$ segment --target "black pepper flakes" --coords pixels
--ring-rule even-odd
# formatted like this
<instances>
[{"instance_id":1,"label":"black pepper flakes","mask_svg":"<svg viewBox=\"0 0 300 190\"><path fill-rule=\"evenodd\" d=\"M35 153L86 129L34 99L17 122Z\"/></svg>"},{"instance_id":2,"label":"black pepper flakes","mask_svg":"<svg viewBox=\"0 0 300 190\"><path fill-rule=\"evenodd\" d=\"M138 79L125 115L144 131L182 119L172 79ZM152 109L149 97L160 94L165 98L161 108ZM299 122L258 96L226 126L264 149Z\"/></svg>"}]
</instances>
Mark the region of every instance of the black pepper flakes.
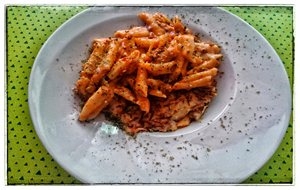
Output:
<instances>
[{"instance_id":1,"label":"black pepper flakes","mask_svg":"<svg viewBox=\"0 0 300 190\"><path fill-rule=\"evenodd\" d=\"M194 155L191 155L192 158L196 160L198 160L198 157Z\"/></svg>"}]
</instances>

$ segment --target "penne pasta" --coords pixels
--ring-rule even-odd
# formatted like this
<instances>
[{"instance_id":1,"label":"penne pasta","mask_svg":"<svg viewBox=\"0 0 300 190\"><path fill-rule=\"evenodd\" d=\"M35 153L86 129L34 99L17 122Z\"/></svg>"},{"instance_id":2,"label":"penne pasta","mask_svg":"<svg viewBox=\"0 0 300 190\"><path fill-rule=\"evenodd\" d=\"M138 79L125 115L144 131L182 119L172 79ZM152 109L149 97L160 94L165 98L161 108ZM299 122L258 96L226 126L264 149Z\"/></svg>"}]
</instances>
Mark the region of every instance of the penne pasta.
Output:
<instances>
[{"instance_id":1,"label":"penne pasta","mask_svg":"<svg viewBox=\"0 0 300 190\"><path fill-rule=\"evenodd\" d=\"M143 96L137 94L137 102L136 102L139 106L141 110L147 113L150 111L150 104L149 99Z\"/></svg>"},{"instance_id":2,"label":"penne pasta","mask_svg":"<svg viewBox=\"0 0 300 190\"><path fill-rule=\"evenodd\" d=\"M170 62L164 63L150 63L148 62L140 64L140 66L144 68L152 74L156 76L159 75L169 74L173 72L174 71L174 67L176 64L175 60Z\"/></svg>"},{"instance_id":3,"label":"penne pasta","mask_svg":"<svg viewBox=\"0 0 300 190\"><path fill-rule=\"evenodd\" d=\"M164 34L162 35L161 35L156 38L149 38L145 37L133 38L133 40L137 46L144 48L150 48L152 45L152 48L159 48L165 45L170 39L170 35L168 34Z\"/></svg>"},{"instance_id":4,"label":"penne pasta","mask_svg":"<svg viewBox=\"0 0 300 190\"><path fill-rule=\"evenodd\" d=\"M149 28L149 30L153 32L154 34L158 36L164 34L165 32L165 30L160 27L155 20L152 15L144 12L140 13L138 15L141 20L144 21Z\"/></svg>"},{"instance_id":5,"label":"penne pasta","mask_svg":"<svg viewBox=\"0 0 300 190\"><path fill-rule=\"evenodd\" d=\"M220 53L220 49L217 45L213 44L211 44L203 42L197 42L199 43L195 43L195 50L199 52L206 53L211 53L216 54Z\"/></svg>"},{"instance_id":6,"label":"penne pasta","mask_svg":"<svg viewBox=\"0 0 300 190\"><path fill-rule=\"evenodd\" d=\"M176 41L180 44L179 47L183 56L186 58L188 58L192 57L195 48L194 37L193 35L180 35L176 37L175 36Z\"/></svg>"},{"instance_id":7,"label":"penne pasta","mask_svg":"<svg viewBox=\"0 0 300 190\"><path fill-rule=\"evenodd\" d=\"M135 90L138 95L145 97L147 97L148 88L147 83L147 79L148 75L146 69L142 67L138 67L135 85Z\"/></svg>"},{"instance_id":8,"label":"penne pasta","mask_svg":"<svg viewBox=\"0 0 300 190\"><path fill-rule=\"evenodd\" d=\"M167 98L167 96L161 91L157 89L150 89L149 92L150 95L163 98Z\"/></svg>"},{"instance_id":9,"label":"penne pasta","mask_svg":"<svg viewBox=\"0 0 300 190\"><path fill-rule=\"evenodd\" d=\"M189 90L193 88L203 87L206 86L210 86L212 82L212 76L207 76L193 81L187 82L178 82L174 84L173 89L174 90L183 90L181 89Z\"/></svg>"},{"instance_id":10,"label":"penne pasta","mask_svg":"<svg viewBox=\"0 0 300 190\"><path fill-rule=\"evenodd\" d=\"M116 57L118 50L119 46L119 42L116 40L115 40L111 42L108 48L108 52L106 56L106 57L102 63L102 64L107 65L107 67L111 68L114 63L115 59L116 61Z\"/></svg>"},{"instance_id":11,"label":"penne pasta","mask_svg":"<svg viewBox=\"0 0 300 190\"><path fill-rule=\"evenodd\" d=\"M117 58L120 58L118 59L129 56L132 52L132 51L136 49L136 46L133 40L131 39L125 38L121 38L123 39L119 39L119 44L120 44L118 49Z\"/></svg>"},{"instance_id":12,"label":"penne pasta","mask_svg":"<svg viewBox=\"0 0 300 190\"><path fill-rule=\"evenodd\" d=\"M119 38L125 38L128 34L129 30L119 30L114 33L114 37Z\"/></svg>"},{"instance_id":13,"label":"penne pasta","mask_svg":"<svg viewBox=\"0 0 300 190\"><path fill-rule=\"evenodd\" d=\"M92 94L97 90L95 85L94 85L90 83L86 88L86 92L89 94Z\"/></svg>"},{"instance_id":14,"label":"penne pasta","mask_svg":"<svg viewBox=\"0 0 300 190\"><path fill-rule=\"evenodd\" d=\"M96 68L101 62L104 52L108 45L110 41L108 38L101 38L103 39L98 39L94 41L93 46L92 52L87 62L84 66L84 71L88 73L88 74L92 74Z\"/></svg>"},{"instance_id":15,"label":"penne pasta","mask_svg":"<svg viewBox=\"0 0 300 190\"><path fill-rule=\"evenodd\" d=\"M207 61L202 62L204 63L200 65L196 67L195 67L187 72L188 76L189 75L203 71L209 69L216 67L219 67L217 66L221 63L215 59L211 59Z\"/></svg>"},{"instance_id":16,"label":"penne pasta","mask_svg":"<svg viewBox=\"0 0 300 190\"><path fill-rule=\"evenodd\" d=\"M172 90L172 86L169 84L163 82L163 81L156 79L149 79L151 78L147 79L147 85L148 85L153 89L161 89L159 90L170 92Z\"/></svg>"},{"instance_id":17,"label":"penne pasta","mask_svg":"<svg viewBox=\"0 0 300 190\"><path fill-rule=\"evenodd\" d=\"M129 70L129 68L130 64L133 64L138 61L140 54L141 53L137 50L133 51L128 57L123 57L125 58L120 59L115 63L110 71L107 75L111 80L115 79L119 76L120 76L125 73Z\"/></svg>"},{"instance_id":18,"label":"penne pasta","mask_svg":"<svg viewBox=\"0 0 300 190\"><path fill-rule=\"evenodd\" d=\"M155 21L167 24L167 25L171 25L171 21L168 17L161 13L158 12L154 14L153 17L155 20Z\"/></svg>"},{"instance_id":19,"label":"penne pasta","mask_svg":"<svg viewBox=\"0 0 300 190\"><path fill-rule=\"evenodd\" d=\"M81 114L80 112L79 119L80 121L84 121L88 120L93 119L109 104L112 99L114 95L113 91L111 88L104 86L102 86L89 98L82 109Z\"/></svg>"},{"instance_id":20,"label":"penne pasta","mask_svg":"<svg viewBox=\"0 0 300 190\"><path fill-rule=\"evenodd\" d=\"M140 37L142 38L133 38L133 39L137 46L144 48L149 48L150 46L157 47L159 43L159 40L155 38L153 39L146 38Z\"/></svg>"},{"instance_id":21,"label":"penne pasta","mask_svg":"<svg viewBox=\"0 0 300 190\"><path fill-rule=\"evenodd\" d=\"M185 63L184 61L185 61L183 57L179 56L176 60L177 66L173 73L171 74L170 79L172 81L173 81L177 80L181 73L182 73L183 69L183 67Z\"/></svg>"},{"instance_id":22,"label":"penne pasta","mask_svg":"<svg viewBox=\"0 0 300 190\"><path fill-rule=\"evenodd\" d=\"M116 86L113 90L115 94L116 94L124 98L125 99L134 103L136 103L136 98L134 94L127 88L122 86Z\"/></svg>"},{"instance_id":23,"label":"penne pasta","mask_svg":"<svg viewBox=\"0 0 300 190\"><path fill-rule=\"evenodd\" d=\"M224 55L220 54L207 53L203 55L204 59L210 60L214 59L217 60L223 57L223 56Z\"/></svg>"},{"instance_id":24,"label":"penne pasta","mask_svg":"<svg viewBox=\"0 0 300 190\"><path fill-rule=\"evenodd\" d=\"M97 44L102 45L106 43L108 43L112 40L109 38L97 38L93 40L93 47L94 49L95 45L99 45Z\"/></svg>"},{"instance_id":25,"label":"penne pasta","mask_svg":"<svg viewBox=\"0 0 300 190\"><path fill-rule=\"evenodd\" d=\"M90 79L89 79L85 77L81 77L76 83L76 88L78 92L84 96L87 94L86 89L88 86L90 82Z\"/></svg>"},{"instance_id":26,"label":"penne pasta","mask_svg":"<svg viewBox=\"0 0 300 190\"><path fill-rule=\"evenodd\" d=\"M182 34L184 34L185 30L185 27L182 23L178 16L175 16L172 20L173 25L176 32L178 32Z\"/></svg>"},{"instance_id":27,"label":"penne pasta","mask_svg":"<svg viewBox=\"0 0 300 190\"><path fill-rule=\"evenodd\" d=\"M125 84L130 86L133 90L135 85L135 80L134 76L129 76L125 78L124 77L124 82Z\"/></svg>"},{"instance_id":28,"label":"penne pasta","mask_svg":"<svg viewBox=\"0 0 300 190\"><path fill-rule=\"evenodd\" d=\"M113 65L116 58L116 56L118 49L119 45L117 41L112 41L109 46L108 52L106 55L106 57L104 57L101 63L100 63L95 71L95 73L92 77L91 80L94 84L99 83L104 76L109 72Z\"/></svg>"},{"instance_id":29,"label":"penne pasta","mask_svg":"<svg viewBox=\"0 0 300 190\"><path fill-rule=\"evenodd\" d=\"M160 36L156 39L158 39L158 48L164 47L166 44L172 40L172 35L168 33L167 33L165 34L164 34Z\"/></svg>"},{"instance_id":30,"label":"penne pasta","mask_svg":"<svg viewBox=\"0 0 300 190\"><path fill-rule=\"evenodd\" d=\"M147 37L151 34L150 33L147 28L143 27L133 27L133 28L129 30L129 37Z\"/></svg>"},{"instance_id":31,"label":"penne pasta","mask_svg":"<svg viewBox=\"0 0 300 190\"><path fill-rule=\"evenodd\" d=\"M187 56L186 59L191 63L192 67L196 67L201 64L203 63L203 59L199 56L193 55L189 56Z\"/></svg>"},{"instance_id":32,"label":"penne pasta","mask_svg":"<svg viewBox=\"0 0 300 190\"><path fill-rule=\"evenodd\" d=\"M164 15L160 13L155 13L153 16L153 17L159 26L163 29L168 32L175 31L174 27L171 22L171 20L170 20Z\"/></svg>"},{"instance_id":33,"label":"penne pasta","mask_svg":"<svg viewBox=\"0 0 300 190\"><path fill-rule=\"evenodd\" d=\"M186 60L183 64L181 72L182 77L186 76L187 72L188 61L187 63Z\"/></svg>"},{"instance_id":34,"label":"penne pasta","mask_svg":"<svg viewBox=\"0 0 300 190\"><path fill-rule=\"evenodd\" d=\"M134 27L129 30L119 30L115 32L114 36L118 38L123 38L140 37L148 37L150 33L149 32L147 29L148 28L142 27Z\"/></svg>"},{"instance_id":35,"label":"penne pasta","mask_svg":"<svg viewBox=\"0 0 300 190\"><path fill-rule=\"evenodd\" d=\"M217 68L213 68L208 70L207 70L197 73L189 75L185 77L180 81L178 82L188 82L197 80L203 78L207 76L211 76L213 77L217 75L218 68L217 70Z\"/></svg>"}]
</instances>

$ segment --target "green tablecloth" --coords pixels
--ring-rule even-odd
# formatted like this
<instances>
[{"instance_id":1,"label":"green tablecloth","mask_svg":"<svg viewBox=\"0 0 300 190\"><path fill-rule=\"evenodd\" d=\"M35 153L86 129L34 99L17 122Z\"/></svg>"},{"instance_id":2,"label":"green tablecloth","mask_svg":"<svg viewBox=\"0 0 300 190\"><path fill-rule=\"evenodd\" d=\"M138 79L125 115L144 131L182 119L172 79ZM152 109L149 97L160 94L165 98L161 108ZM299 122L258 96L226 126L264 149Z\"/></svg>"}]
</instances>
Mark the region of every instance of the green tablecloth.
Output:
<instances>
[{"instance_id":1,"label":"green tablecloth","mask_svg":"<svg viewBox=\"0 0 300 190\"><path fill-rule=\"evenodd\" d=\"M42 45L53 32L63 23L71 17L87 7L63 6L49 6L45 7L37 6L8 6L6 10L7 34L7 108L8 112L7 125L7 184L34 184L81 183L66 172L58 165L44 148L35 131L29 114L27 90L31 68L35 58ZM259 31L273 46L281 58L288 73L291 84L293 84L293 60L294 56L293 31L293 7L225 7L225 8L243 19ZM290 124L283 140L277 151L269 161L257 172L252 176L247 179L244 183L293 183L293 127L291 118Z\"/></svg>"}]
</instances>

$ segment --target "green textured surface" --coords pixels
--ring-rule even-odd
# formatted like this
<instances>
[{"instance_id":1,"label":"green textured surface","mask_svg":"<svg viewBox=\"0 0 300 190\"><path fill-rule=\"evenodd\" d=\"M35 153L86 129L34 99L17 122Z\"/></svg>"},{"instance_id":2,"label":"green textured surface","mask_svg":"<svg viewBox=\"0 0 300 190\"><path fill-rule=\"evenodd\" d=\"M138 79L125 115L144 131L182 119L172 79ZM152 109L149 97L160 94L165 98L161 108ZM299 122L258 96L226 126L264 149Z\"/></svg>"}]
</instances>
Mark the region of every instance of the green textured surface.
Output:
<instances>
[{"instance_id":1,"label":"green textured surface","mask_svg":"<svg viewBox=\"0 0 300 190\"><path fill-rule=\"evenodd\" d=\"M87 7L48 7L26 6L8 6L6 10L7 15L6 19L7 23L7 107L8 111L7 126L7 134L8 138L7 143L7 184L19 184L80 183L80 182L63 170L53 159L45 149L35 132L29 113L27 90L31 68L35 58L40 48L50 35L63 23L68 19L77 13L85 9ZM259 31L270 42L281 58L288 73L291 84L293 84L293 7L226 7L224 8L239 16ZM247 179L244 183L293 183L293 137L292 118L290 124L282 142L278 149L271 159L257 172L252 176Z\"/></svg>"}]
</instances>

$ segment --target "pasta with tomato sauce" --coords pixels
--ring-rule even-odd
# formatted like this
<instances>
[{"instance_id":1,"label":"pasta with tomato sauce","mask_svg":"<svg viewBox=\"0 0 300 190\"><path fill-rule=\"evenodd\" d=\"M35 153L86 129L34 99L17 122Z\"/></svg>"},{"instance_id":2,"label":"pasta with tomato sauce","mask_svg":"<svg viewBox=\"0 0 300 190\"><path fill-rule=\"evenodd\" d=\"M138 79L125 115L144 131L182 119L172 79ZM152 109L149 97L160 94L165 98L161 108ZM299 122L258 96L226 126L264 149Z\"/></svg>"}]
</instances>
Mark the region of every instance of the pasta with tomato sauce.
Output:
<instances>
[{"instance_id":1,"label":"pasta with tomato sauce","mask_svg":"<svg viewBox=\"0 0 300 190\"><path fill-rule=\"evenodd\" d=\"M145 26L138 26L123 30L117 30L111 38L98 38L93 41L92 50L88 59L82 66L79 79L76 83L75 90L85 103L79 116L79 120L83 122L93 119L103 112L109 120L117 121L128 134L135 135L139 132L152 132L157 131L162 132L173 131L188 126L192 121L200 119L211 101L217 95L216 86L216 78L222 56L219 45L209 42L205 42L191 32L177 16L171 19L161 13L150 13L142 12L137 15L145 24Z\"/></svg>"}]
</instances>

